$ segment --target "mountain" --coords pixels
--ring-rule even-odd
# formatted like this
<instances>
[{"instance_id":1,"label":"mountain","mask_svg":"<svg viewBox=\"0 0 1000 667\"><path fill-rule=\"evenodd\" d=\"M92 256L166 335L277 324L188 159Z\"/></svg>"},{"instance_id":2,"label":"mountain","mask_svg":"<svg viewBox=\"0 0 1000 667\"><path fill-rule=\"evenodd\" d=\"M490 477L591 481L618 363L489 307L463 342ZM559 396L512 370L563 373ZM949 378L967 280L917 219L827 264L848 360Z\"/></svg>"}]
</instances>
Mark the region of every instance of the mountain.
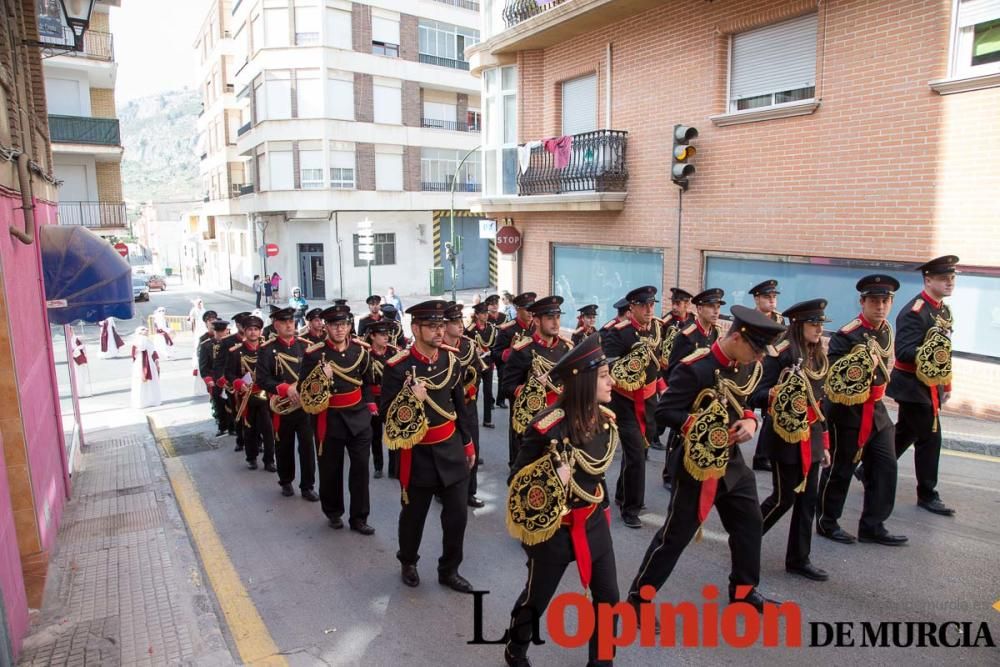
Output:
<instances>
[{"instance_id":1,"label":"mountain","mask_svg":"<svg viewBox=\"0 0 1000 667\"><path fill-rule=\"evenodd\" d=\"M201 109L201 101L198 91L185 88L131 100L118 109L124 154L121 168L125 201L146 202L201 201L201 185L199 175L199 157L196 153L197 134L196 122Z\"/></svg>"}]
</instances>

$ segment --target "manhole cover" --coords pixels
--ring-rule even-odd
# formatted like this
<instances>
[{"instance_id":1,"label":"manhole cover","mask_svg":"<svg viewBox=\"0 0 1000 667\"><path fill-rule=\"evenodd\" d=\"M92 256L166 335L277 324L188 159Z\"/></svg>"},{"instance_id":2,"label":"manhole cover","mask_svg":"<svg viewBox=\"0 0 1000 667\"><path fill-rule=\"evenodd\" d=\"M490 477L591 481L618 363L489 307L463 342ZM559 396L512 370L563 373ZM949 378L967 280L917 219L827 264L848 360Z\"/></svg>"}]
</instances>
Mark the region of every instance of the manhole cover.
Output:
<instances>
[{"instance_id":1,"label":"manhole cover","mask_svg":"<svg viewBox=\"0 0 1000 667\"><path fill-rule=\"evenodd\" d=\"M182 456L215 450L219 448L219 443L200 434L187 434L169 437L174 452L173 456Z\"/></svg>"}]
</instances>

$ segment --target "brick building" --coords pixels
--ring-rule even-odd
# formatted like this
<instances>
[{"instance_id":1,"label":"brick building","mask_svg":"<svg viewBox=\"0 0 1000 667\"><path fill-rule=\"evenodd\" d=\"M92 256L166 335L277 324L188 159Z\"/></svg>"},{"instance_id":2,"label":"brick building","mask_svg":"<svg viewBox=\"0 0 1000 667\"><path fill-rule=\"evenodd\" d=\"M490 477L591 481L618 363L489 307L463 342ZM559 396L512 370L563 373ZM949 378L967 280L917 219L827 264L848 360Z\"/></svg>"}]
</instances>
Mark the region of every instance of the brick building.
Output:
<instances>
[{"instance_id":1,"label":"brick building","mask_svg":"<svg viewBox=\"0 0 1000 667\"><path fill-rule=\"evenodd\" d=\"M767 277L781 280L780 307L806 298L827 297L834 320L844 322L858 311L854 280L870 271L889 272L902 281L898 305L921 289L914 265L940 254L959 254L963 273L952 302L956 317L954 410L995 418L1000 416L1000 252L1000 165L1000 3L993 0L784 1L760 0L751 2L559 0L539 5L535 0L492 0L483 6L483 42L467 50L473 72L484 79L484 191L478 206L488 215L515 225L523 235L522 251L500 261L501 286L565 294L569 308L597 301L605 312L628 288L649 282L666 289L678 282L688 290L723 286L729 303L753 304L747 289ZM673 125L697 127L695 174L682 197L669 176ZM524 148L523 170L518 165L518 149L533 141L569 135L575 140L561 169L544 147Z\"/></svg>"}]
</instances>

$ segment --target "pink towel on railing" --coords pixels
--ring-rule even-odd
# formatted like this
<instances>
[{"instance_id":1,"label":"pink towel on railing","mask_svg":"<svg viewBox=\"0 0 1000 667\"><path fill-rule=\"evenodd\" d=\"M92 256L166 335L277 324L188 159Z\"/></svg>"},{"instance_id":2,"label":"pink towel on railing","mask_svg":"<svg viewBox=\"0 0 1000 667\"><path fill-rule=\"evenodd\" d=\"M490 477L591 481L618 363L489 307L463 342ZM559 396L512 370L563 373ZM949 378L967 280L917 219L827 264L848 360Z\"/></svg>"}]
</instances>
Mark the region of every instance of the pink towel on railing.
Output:
<instances>
[{"instance_id":1,"label":"pink towel on railing","mask_svg":"<svg viewBox=\"0 0 1000 667\"><path fill-rule=\"evenodd\" d=\"M546 139L543 143L545 150L554 155L554 164L557 169L565 168L569 163L572 151L573 139L572 135L566 135L561 137Z\"/></svg>"}]
</instances>

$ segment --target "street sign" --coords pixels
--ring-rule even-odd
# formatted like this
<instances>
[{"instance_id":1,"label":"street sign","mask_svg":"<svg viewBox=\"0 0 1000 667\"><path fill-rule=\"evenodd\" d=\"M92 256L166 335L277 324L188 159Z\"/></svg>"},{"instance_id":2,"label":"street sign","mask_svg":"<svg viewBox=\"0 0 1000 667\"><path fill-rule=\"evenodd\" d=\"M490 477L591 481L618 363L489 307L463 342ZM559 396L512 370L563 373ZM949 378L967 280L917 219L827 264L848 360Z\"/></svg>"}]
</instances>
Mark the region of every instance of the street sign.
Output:
<instances>
[{"instance_id":1,"label":"street sign","mask_svg":"<svg viewBox=\"0 0 1000 667\"><path fill-rule=\"evenodd\" d=\"M120 242L113 245L114 249L124 258L127 258L129 254L129 247L124 243Z\"/></svg>"},{"instance_id":2,"label":"street sign","mask_svg":"<svg viewBox=\"0 0 1000 667\"><path fill-rule=\"evenodd\" d=\"M479 238L484 239L495 239L497 232L497 224L496 220L488 219L481 219L479 222Z\"/></svg>"},{"instance_id":3,"label":"street sign","mask_svg":"<svg viewBox=\"0 0 1000 667\"><path fill-rule=\"evenodd\" d=\"M267 257L273 257L278 256L279 252L279 245L272 243L270 243L265 245L265 253Z\"/></svg>"},{"instance_id":4,"label":"street sign","mask_svg":"<svg viewBox=\"0 0 1000 667\"><path fill-rule=\"evenodd\" d=\"M520 231L511 225L507 225L498 230L496 236L496 245L498 250L505 254L512 254L521 248L522 238Z\"/></svg>"}]
</instances>

